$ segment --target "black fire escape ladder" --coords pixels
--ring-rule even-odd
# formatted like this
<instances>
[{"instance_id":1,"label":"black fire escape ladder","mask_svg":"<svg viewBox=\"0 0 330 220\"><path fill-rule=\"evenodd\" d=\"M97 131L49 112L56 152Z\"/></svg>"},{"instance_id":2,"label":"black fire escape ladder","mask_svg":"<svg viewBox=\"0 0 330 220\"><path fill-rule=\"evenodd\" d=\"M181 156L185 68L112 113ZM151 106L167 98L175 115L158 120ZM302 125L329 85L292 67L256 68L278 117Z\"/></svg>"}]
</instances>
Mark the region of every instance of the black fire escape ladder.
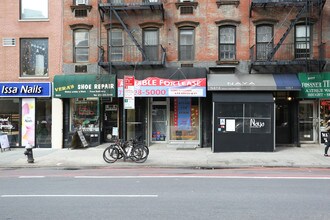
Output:
<instances>
[{"instance_id":1,"label":"black fire escape ladder","mask_svg":"<svg viewBox=\"0 0 330 220\"><path fill-rule=\"evenodd\" d=\"M143 60L148 60L148 59L143 48L142 47L137 41L125 24L117 12L113 7L110 7L110 9L116 17L117 19L120 23L129 36L136 46L141 53L143 58Z\"/></svg>"},{"instance_id":2,"label":"black fire escape ladder","mask_svg":"<svg viewBox=\"0 0 330 220\"><path fill-rule=\"evenodd\" d=\"M271 61L277 51L284 41L287 36L290 32L291 30L300 18L302 17L303 13L307 11L308 3L307 3L305 4L304 4L297 14L295 19L292 21L291 22L285 33L283 35L279 41L276 45L268 55L268 61Z\"/></svg>"}]
</instances>

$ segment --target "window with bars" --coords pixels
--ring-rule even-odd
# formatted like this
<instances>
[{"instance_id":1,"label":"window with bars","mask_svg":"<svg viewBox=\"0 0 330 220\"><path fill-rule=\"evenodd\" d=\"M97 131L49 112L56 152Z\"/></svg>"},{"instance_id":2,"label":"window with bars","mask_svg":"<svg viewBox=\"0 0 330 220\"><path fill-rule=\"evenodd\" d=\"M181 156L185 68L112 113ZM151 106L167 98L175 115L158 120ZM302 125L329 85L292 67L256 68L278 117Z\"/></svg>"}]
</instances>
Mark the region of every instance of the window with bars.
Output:
<instances>
[{"instance_id":1,"label":"window with bars","mask_svg":"<svg viewBox=\"0 0 330 220\"><path fill-rule=\"evenodd\" d=\"M310 42L311 44L310 37L310 33L311 27L308 25L296 25L295 30L295 58L299 59L300 58L309 58L310 56L311 51L310 50Z\"/></svg>"}]
</instances>

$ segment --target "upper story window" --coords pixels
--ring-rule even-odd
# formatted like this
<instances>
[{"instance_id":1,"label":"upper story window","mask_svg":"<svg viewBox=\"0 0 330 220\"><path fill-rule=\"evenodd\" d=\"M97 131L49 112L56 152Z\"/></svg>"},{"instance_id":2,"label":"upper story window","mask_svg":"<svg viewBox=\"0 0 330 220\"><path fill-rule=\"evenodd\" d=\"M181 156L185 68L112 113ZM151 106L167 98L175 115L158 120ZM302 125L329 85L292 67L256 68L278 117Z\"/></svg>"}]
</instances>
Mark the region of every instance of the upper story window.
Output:
<instances>
[{"instance_id":1,"label":"upper story window","mask_svg":"<svg viewBox=\"0 0 330 220\"><path fill-rule=\"evenodd\" d=\"M109 56L111 61L123 61L124 42L123 37L123 30L121 29L111 29L113 30L109 30L109 47L108 52L109 50Z\"/></svg>"},{"instance_id":2,"label":"upper story window","mask_svg":"<svg viewBox=\"0 0 330 220\"><path fill-rule=\"evenodd\" d=\"M144 49L148 60L152 61L156 61L159 60L159 36L158 29L150 28L145 28L147 29L143 29L143 47Z\"/></svg>"},{"instance_id":3,"label":"upper story window","mask_svg":"<svg viewBox=\"0 0 330 220\"><path fill-rule=\"evenodd\" d=\"M256 46L257 60L265 60L267 59L270 52L272 51L273 47L273 26L271 25L258 25L256 31Z\"/></svg>"},{"instance_id":4,"label":"upper story window","mask_svg":"<svg viewBox=\"0 0 330 220\"><path fill-rule=\"evenodd\" d=\"M22 38L21 40L20 38L20 65L21 63L20 71L20 75L23 76L48 76L48 39L26 39Z\"/></svg>"},{"instance_id":5,"label":"upper story window","mask_svg":"<svg viewBox=\"0 0 330 220\"><path fill-rule=\"evenodd\" d=\"M78 29L74 31L74 62L88 62L89 60L89 31L84 29Z\"/></svg>"},{"instance_id":6,"label":"upper story window","mask_svg":"<svg viewBox=\"0 0 330 220\"><path fill-rule=\"evenodd\" d=\"M41 19L48 19L48 0L20 0L20 18L21 20L25 20L36 19L34 20Z\"/></svg>"},{"instance_id":7,"label":"upper story window","mask_svg":"<svg viewBox=\"0 0 330 220\"><path fill-rule=\"evenodd\" d=\"M179 31L179 60L183 61L190 60L194 60L194 32L195 32L194 28L188 27L186 28L180 28Z\"/></svg>"},{"instance_id":8,"label":"upper story window","mask_svg":"<svg viewBox=\"0 0 330 220\"><path fill-rule=\"evenodd\" d=\"M301 25L296 25L295 30L295 58L309 58L311 53L310 48L311 41L310 36L311 28L309 25L299 24Z\"/></svg>"},{"instance_id":9,"label":"upper story window","mask_svg":"<svg viewBox=\"0 0 330 220\"><path fill-rule=\"evenodd\" d=\"M236 27L234 26L221 26L219 30L219 35L220 33L219 40L219 56L220 60L235 60L236 58Z\"/></svg>"}]
</instances>

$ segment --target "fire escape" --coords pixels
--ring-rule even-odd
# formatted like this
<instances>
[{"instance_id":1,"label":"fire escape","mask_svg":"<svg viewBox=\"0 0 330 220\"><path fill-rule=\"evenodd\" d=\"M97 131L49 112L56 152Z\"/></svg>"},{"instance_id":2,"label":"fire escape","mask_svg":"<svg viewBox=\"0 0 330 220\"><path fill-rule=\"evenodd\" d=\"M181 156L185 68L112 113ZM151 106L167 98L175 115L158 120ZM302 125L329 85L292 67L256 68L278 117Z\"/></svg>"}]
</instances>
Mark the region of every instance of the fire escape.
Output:
<instances>
[{"instance_id":1,"label":"fire escape","mask_svg":"<svg viewBox=\"0 0 330 220\"><path fill-rule=\"evenodd\" d=\"M310 26L313 22L321 17L322 11L326 0L252 0L250 7L250 17L253 16L254 11L272 9L279 11L289 11L288 14L283 14L283 19L278 26L277 30L284 29L284 33L280 35L275 30L273 36L265 40L260 40L256 39L256 44L250 48L250 57L251 63L249 72L254 71L262 73L268 72L279 73L283 72L287 73L308 72L321 72L326 63L325 58L325 45L322 41L317 45L313 44L312 32ZM289 38L287 37L297 24L303 24L307 29L300 32L305 34L298 39L295 33L292 33ZM318 30L316 25L313 30L322 35L322 30Z\"/></svg>"},{"instance_id":2,"label":"fire escape","mask_svg":"<svg viewBox=\"0 0 330 220\"><path fill-rule=\"evenodd\" d=\"M165 64L166 55L165 48L160 44L154 45L156 44L149 45L145 41L145 43L140 42L135 35L137 31L134 29L130 30L124 20L130 21L135 20L140 11L143 17L144 13L156 14L160 15L161 19L164 20L164 15L163 0L107 0L107 3L99 3L99 11L102 23L108 18L110 25L110 30L112 29L111 24L114 23L119 23L122 29L127 35L130 40L124 42L131 42L131 44L115 45L109 42L106 50L103 46L99 46L99 66L110 72L112 68L118 69L121 68L130 68L138 66L147 66L151 67L156 66L164 66ZM130 16L130 15L134 16L133 20ZM102 38L101 41L105 42Z\"/></svg>"}]
</instances>

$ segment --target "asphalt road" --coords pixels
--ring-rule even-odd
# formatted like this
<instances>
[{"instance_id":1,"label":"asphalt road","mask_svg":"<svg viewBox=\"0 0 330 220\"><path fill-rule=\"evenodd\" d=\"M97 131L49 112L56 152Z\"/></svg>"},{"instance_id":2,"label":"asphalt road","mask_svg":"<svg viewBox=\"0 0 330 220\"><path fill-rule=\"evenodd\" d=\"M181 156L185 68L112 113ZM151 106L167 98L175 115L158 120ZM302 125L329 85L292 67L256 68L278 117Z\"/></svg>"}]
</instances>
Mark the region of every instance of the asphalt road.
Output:
<instances>
[{"instance_id":1,"label":"asphalt road","mask_svg":"<svg viewBox=\"0 0 330 220\"><path fill-rule=\"evenodd\" d=\"M81 219L158 219L264 219L328 219L330 185L330 173L328 169L259 169L219 170L163 169L108 169L74 170L22 169L8 169L0 170L0 219L12 220L37 219L59 219L64 220Z\"/></svg>"}]
</instances>

